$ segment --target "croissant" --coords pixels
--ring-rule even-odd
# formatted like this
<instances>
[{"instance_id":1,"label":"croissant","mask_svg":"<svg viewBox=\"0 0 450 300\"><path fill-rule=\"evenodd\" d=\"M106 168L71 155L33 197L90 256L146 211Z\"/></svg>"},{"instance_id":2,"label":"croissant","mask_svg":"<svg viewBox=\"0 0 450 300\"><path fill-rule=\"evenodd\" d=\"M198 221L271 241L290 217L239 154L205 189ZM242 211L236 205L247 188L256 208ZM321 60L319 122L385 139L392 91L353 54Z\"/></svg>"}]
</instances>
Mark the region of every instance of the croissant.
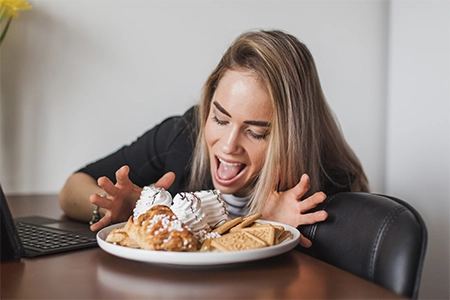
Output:
<instances>
[{"instance_id":1,"label":"croissant","mask_svg":"<svg viewBox=\"0 0 450 300\"><path fill-rule=\"evenodd\" d=\"M165 205L155 205L134 220L131 215L124 227L124 229L130 238L134 240L138 244L140 248L150 250L173 251L197 251L198 240L185 224L181 222L169 207Z\"/></svg>"},{"instance_id":2,"label":"croissant","mask_svg":"<svg viewBox=\"0 0 450 300\"><path fill-rule=\"evenodd\" d=\"M131 238L125 230L124 227L120 227L112 230L108 235L106 239L106 241L114 244L126 247L135 248L140 248L140 247L135 240Z\"/></svg>"}]
</instances>

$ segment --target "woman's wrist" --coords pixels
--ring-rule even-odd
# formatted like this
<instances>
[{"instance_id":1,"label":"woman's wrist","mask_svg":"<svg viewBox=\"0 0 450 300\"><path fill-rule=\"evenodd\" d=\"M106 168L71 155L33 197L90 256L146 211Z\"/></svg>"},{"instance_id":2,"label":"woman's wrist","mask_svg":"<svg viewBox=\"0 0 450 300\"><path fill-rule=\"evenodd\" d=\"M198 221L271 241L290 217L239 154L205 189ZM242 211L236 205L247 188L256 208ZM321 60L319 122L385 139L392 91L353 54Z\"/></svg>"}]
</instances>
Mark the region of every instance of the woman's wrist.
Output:
<instances>
[{"instance_id":1,"label":"woman's wrist","mask_svg":"<svg viewBox=\"0 0 450 300\"><path fill-rule=\"evenodd\" d=\"M98 205L94 205L93 211L92 218L89 222L90 225L92 225L96 223L101 219L100 210L99 206Z\"/></svg>"},{"instance_id":2,"label":"woman's wrist","mask_svg":"<svg viewBox=\"0 0 450 300\"><path fill-rule=\"evenodd\" d=\"M92 218L90 219L89 224L92 225L98 222L106 213L106 209L102 208L95 204L93 204L92 214ZM98 193L99 196L102 197L108 197L108 196L107 192L103 191L102 193Z\"/></svg>"}]
</instances>

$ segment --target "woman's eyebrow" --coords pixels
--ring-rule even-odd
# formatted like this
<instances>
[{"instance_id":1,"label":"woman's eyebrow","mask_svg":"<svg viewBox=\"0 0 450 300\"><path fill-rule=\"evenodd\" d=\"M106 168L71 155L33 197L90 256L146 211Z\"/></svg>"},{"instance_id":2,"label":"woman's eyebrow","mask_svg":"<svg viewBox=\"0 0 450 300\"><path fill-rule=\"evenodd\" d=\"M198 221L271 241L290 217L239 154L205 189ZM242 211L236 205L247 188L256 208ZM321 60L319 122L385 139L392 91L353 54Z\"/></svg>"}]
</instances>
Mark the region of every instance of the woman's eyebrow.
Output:
<instances>
[{"instance_id":1,"label":"woman's eyebrow","mask_svg":"<svg viewBox=\"0 0 450 300\"><path fill-rule=\"evenodd\" d=\"M246 124L263 127L270 127L270 122L262 121L251 120L243 122ZM214 101L213 103L216 108L221 112L231 118L232 117L218 102Z\"/></svg>"},{"instance_id":2,"label":"woman's eyebrow","mask_svg":"<svg viewBox=\"0 0 450 300\"><path fill-rule=\"evenodd\" d=\"M245 124L253 125L255 126L266 127L270 127L270 122L262 121L257 121L250 120L248 121L244 121Z\"/></svg>"},{"instance_id":3,"label":"woman's eyebrow","mask_svg":"<svg viewBox=\"0 0 450 300\"><path fill-rule=\"evenodd\" d=\"M214 101L213 103L216 108L221 112L231 118L231 116L218 102Z\"/></svg>"}]
</instances>

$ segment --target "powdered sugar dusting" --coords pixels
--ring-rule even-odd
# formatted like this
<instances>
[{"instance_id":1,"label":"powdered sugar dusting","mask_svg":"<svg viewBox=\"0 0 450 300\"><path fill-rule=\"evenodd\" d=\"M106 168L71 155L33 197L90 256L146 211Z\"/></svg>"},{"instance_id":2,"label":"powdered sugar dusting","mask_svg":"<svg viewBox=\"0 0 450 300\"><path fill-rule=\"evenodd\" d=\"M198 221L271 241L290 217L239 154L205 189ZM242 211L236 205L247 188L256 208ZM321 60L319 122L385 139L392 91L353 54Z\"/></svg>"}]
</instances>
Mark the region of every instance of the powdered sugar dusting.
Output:
<instances>
[{"instance_id":1,"label":"powdered sugar dusting","mask_svg":"<svg viewBox=\"0 0 450 300\"><path fill-rule=\"evenodd\" d=\"M184 230L183 227L183 223L175 216L170 216L163 214L158 214L153 217L149 222L146 228L147 232L151 232L155 225L161 226L159 230L155 230L154 234L157 234L157 232L166 230L170 232L173 231L178 231L180 232Z\"/></svg>"}]
</instances>

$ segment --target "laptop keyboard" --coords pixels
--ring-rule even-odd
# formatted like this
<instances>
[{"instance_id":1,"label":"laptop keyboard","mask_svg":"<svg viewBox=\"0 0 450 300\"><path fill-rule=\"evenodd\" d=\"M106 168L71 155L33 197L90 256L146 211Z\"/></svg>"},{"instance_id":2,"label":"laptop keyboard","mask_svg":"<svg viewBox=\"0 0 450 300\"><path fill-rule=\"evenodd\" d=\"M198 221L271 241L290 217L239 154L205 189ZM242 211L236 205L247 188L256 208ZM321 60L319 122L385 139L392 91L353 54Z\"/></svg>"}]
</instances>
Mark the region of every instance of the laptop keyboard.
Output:
<instances>
[{"instance_id":1,"label":"laptop keyboard","mask_svg":"<svg viewBox=\"0 0 450 300\"><path fill-rule=\"evenodd\" d=\"M70 248L80 246L91 244L96 242L96 238L91 238L68 232L62 232L25 223L19 221L15 223L21 240L24 247L30 247L35 249L39 249L44 251L49 250L53 250L61 248L70 247Z\"/></svg>"}]
</instances>

